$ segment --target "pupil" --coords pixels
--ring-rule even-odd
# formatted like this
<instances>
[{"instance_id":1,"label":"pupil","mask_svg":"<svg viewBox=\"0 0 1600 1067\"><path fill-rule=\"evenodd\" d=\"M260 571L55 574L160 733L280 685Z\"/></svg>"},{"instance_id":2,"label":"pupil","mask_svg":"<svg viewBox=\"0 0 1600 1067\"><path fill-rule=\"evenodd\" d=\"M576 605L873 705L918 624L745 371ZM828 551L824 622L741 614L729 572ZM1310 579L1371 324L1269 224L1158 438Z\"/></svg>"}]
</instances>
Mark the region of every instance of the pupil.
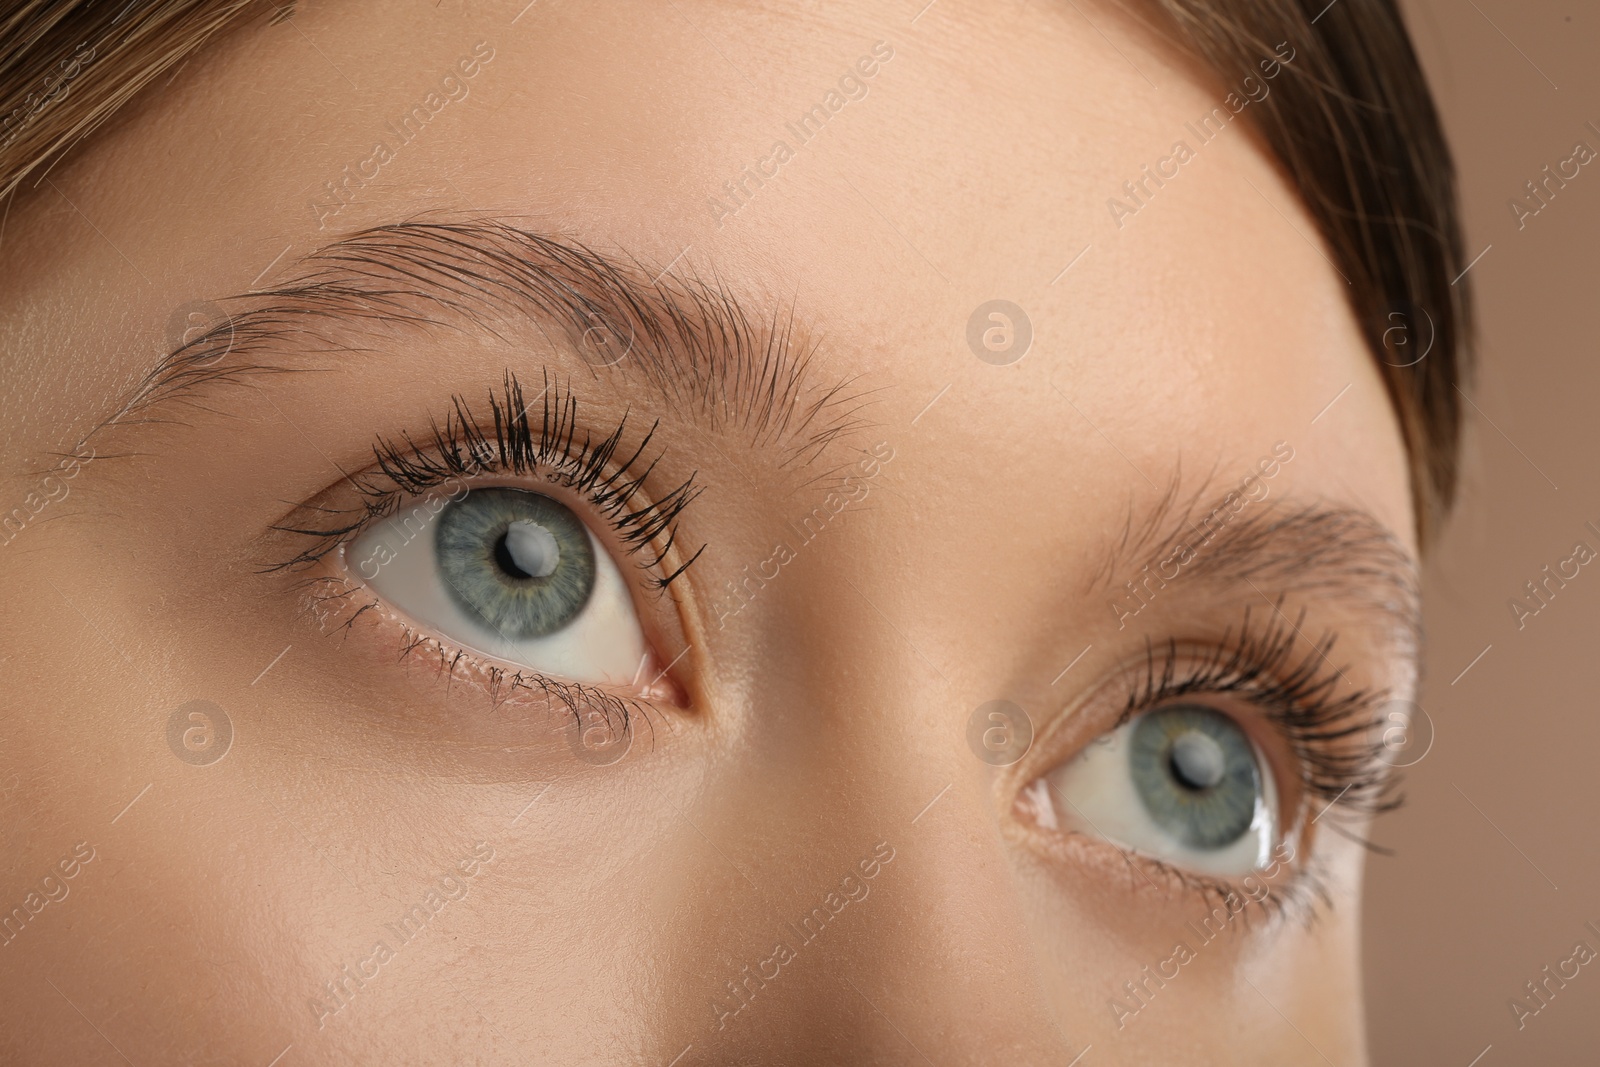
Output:
<instances>
[{"instance_id":1,"label":"pupil","mask_svg":"<svg viewBox=\"0 0 1600 1067\"><path fill-rule=\"evenodd\" d=\"M559 549L553 535L541 525L527 520L519 520L511 523L496 542L493 552L496 563L510 578L517 580L547 577L554 572L559 561Z\"/></svg>"},{"instance_id":2,"label":"pupil","mask_svg":"<svg viewBox=\"0 0 1600 1067\"><path fill-rule=\"evenodd\" d=\"M1225 772L1225 756L1217 742L1208 736L1197 731L1181 734L1173 743L1168 760L1172 775L1185 789L1197 792L1213 788L1222 782Z\"/></svg>"}]
</instances>

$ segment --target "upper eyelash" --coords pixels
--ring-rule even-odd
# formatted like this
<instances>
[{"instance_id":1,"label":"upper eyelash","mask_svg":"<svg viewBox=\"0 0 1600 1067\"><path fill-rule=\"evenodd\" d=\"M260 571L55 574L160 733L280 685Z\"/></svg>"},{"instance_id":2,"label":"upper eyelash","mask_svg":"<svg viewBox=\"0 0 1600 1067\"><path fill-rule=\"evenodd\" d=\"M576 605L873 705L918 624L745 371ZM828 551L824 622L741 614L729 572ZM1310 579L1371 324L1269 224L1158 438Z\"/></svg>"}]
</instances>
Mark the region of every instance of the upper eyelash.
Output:
<instances>
[{"instance_id":1,"label":"upper eyelash","mask_svg":"<svg viewBox=\"0 0 1600 1067\"><path fill-rule=\"evenodd\" d=\"M1370 816L1393 810L1404 802L1397 792L1398 779L1381 760L1382 742L1375 737L1373 711L1388 697L1387 691L1363 687L1338 697L1332 692L1345 679L1343 669L1334 667L1329 657L1337 636L1328 632L1297 660L1294 648L1307 614L1303 608L1293 622L1282 614L1280 602L1267 625L1258 628L1250 605L1237 631L1226 629L1219 644L1197 654L1186 651L1176 639L1147 643L1144 672L1130 692L1118 725L1141 711L1176 698L1197 693L1238 695L1256 706L1285 734L1295 758L1307 794ZM1366 743L1349 743L1365 734L1372 738ZM1378 849L1363 839L1364 847Z\"/></svg>"},{"instance_id":2,"label":"upper eyelash","mask_svg":"<svg viewBox=\"0 0 1600 1067\"><path fill-rule=\"evenodd\" d=\"M661 452L644 462L658 423L652 423L626 460L617 463L629 426L626 412L611 433L599 440L578 428L576 398L546 371L543 390L528 404L515 374L507 371L501 393L490 392L488 399L493 428L485 429L462 397L456 395L442 425L433 420L427 447L420 447L403 431L397 441L381 438L373 445L376 467L371 473L346 478L363 498L356 508L341 510L302 505L289 520L271 527L276 531L313 539L287 560L265 567L266 572L312 566L376 520L396 513L402 501L461 477L499 473L538 473L587 498L612 527L629 555L660 545L639 567L650 575L645 581L659 592L681 576L707 547L703 544L668 575L653 575L670 554L677 537L676 520L700 491L694 472L679 485L649 503L639 503L640 492L661 459ZM317 526L317 515L344 515L349 521ZM542 400L542 410L537 422L529 417L529 408Z\"/></svg>"}]
</instances>

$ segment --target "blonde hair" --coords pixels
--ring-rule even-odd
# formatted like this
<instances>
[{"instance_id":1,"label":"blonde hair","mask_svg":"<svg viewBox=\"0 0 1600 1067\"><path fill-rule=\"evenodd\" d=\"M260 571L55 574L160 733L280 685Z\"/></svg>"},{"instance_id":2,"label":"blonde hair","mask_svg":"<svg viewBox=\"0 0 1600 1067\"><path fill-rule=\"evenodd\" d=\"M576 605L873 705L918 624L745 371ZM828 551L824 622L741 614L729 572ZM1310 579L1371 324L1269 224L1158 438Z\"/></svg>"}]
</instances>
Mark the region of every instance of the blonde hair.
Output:
<instances>
[{"instance_id":1,"label":"blonde hair","mask_svg":"<svg viewBox=\"0 0 1600 1067\"><path fill-rule=\"evenodd\" d=\"M107 4L81 0L22 0L0 23L0 196L10 196L27 177L45 169L158 77L181 64L221 30L238 21L250 9L265 10L258 0L118 0Z\"/></svg>"}]
</instances>

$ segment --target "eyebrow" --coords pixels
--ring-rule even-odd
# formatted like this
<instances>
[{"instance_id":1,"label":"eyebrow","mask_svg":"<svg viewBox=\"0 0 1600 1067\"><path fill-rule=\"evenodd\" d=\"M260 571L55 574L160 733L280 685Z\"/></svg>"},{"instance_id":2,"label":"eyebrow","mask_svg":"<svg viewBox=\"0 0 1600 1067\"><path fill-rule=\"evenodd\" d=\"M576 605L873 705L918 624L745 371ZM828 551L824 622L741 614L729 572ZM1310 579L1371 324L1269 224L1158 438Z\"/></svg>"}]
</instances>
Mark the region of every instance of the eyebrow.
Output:
<instances>
[{"instance_id":1,"label":"eyebrow","mask_svg":"<svg viewBox=\"0 0 1600 1067\"><path fill-rule=\"evenodd\" d=\"M1406 652L1414 656L1421 642L1420 583L1417 560L1388 526L1362 508L1318 502L1297 504L1288 496L1248 499L1237 510L1227 504L1232 493L1213 498L1205 490L1186 496L1180 490L1180 475L1175 475L1162 497L1140 514L1131 508L1120 535L1111 541L1102 564L1090 574L1089 591L1111 594L1110 609L1121 625L1156 600L1171 585L1206 592L1241 584L1251 587L1281 614L1281 603L1290 593L1332 599L1378 615L1395 627Z\"/></svg>"},{"instance_id":2,"label":"eyebrow","mask_svg":"<svg viewBox=\"0 0 1600 1067\"><path fill-rule=\"evenodd\" d=\"M813 382L817 345L790 305L758 316L717 280L655 272L632 257L606 255L581 243L527 231L497 219L406 221L369 228L339 239L298 260L282 284L203 304L222 309L217 324L163 356L102 428L158 421L157 409L180 401L197 402L218 385L299 369L289 362L303 356L368 353L372 347L343 339L353 330L439 329L487 335L499 340L531 328L597 375L614 374L653 386L667 412L680 414L714 433L740 435L751 445L773 451L780 469L814 463L833 442L868 425L860 413L867 397L853 388L855 375L824 385Z\"/></svg>"}]
</instances>

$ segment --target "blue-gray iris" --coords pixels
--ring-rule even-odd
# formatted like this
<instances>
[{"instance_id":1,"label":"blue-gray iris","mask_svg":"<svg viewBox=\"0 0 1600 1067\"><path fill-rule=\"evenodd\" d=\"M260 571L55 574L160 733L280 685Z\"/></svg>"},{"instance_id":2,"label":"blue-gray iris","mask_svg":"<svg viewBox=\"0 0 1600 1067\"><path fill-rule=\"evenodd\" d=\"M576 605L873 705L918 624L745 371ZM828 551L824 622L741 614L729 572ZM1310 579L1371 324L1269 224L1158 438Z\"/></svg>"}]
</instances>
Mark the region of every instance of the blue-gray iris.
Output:
<instances>
[{"instance_id":1,"label":"blue-gray iris","mask_svg":"<svg viewBox=\"0 0 1600 1067\"><path fill-rule=\"evenodd\" d=\"M1231 719L1211 709L1193 704L1158 709L1143 715L1135 727L1129 749L1129 767L1136 790L1152 819L1166 832L1186 846L1216 851L1233 843L1250 830L1262 789L1261 775L1250 740Z\"/></svg>"},{"instance_id":2,"label":"blue-gray iris","mask_svg":"<svg viewBox=\"0 0 1600 1067\"><path fill-rule=\"evenodd\" d=\"M474 489L440 513L435 544L436 556L449 592L457 603L510 641L547 636L566 627L583 609L593 592L597 566L587 529L570 510L555 500L533 492L507 488Z\"/></svg>"}]
</instances>

